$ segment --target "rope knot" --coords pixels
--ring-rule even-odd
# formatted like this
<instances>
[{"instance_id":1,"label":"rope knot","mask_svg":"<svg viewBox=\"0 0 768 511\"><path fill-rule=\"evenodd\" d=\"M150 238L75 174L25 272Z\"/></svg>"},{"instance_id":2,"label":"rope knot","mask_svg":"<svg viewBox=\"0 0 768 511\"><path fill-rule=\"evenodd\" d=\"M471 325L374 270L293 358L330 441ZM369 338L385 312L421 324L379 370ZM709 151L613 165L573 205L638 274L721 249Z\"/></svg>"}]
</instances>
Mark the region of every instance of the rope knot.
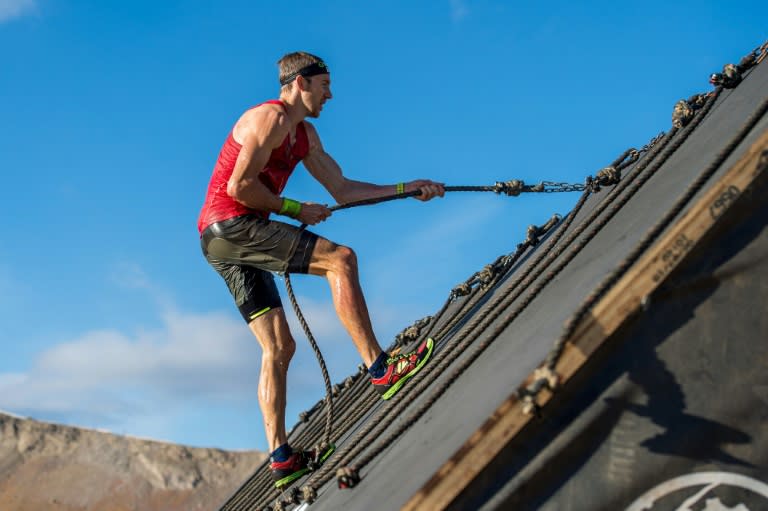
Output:
<instances>
[{"instance_id":1,"label":"rope knot","mask_svg":"<svg viewBox=\"0 0 768 511\"><path fill-rule=\"evenodd\" d=\"M691 105L685 100L679 100L674 106L672 118L672 123L674 127L680 129L687 125L693 117L695 112Z\"/></svg>"},{"instance_id":2,"label":"rope knot","mask_svg":"<svg viewBox=\"0 0 768 511\"><path fill-rule=\"evenodd\" d=\"M432 318L430 315L416 321L413 325L405 329L395 336L395 346L401 346L417 339L418 339L421 334L421 330L427 325L428 325Z\"/></svg>"},{"instance_id":3,"label":"rope knot","mask_svg":"<svg viewBox=\"0 0 768 511\"><path fill-rule=\"evenodd\" d=\"M304 485L306 486L302 487L303 500L308 503L311 504L315 502L317 498L317 490L313 487L309 485Z\"/></svg>"},{"instance_id":4,"label":"rope knot","mask_svg":"<svg viewBox=\"0 0 768 511\"><path fill-rule=\"evenodd\" d=\"M742 80L742 70L748 69L754 62L754 58L750 61L749 56L742 61L739 67L733 64L726 64L723 68L722 73L715 73L711 75L709 80L712 85L717 86L721 86L728 89L735 88Z\"/></svg>"},{"instance_id":5,"label":"rope knot","mask_svg":"<svg viewBox=\"0 0 768 511\"><path fill-rule=\"evenodd\" d=\"M341 489L346 489L355 487L360 481L360 476L357 470L353 467L342 467L337 470L336 475L338 486Z\"/></svg>"},{"instance_id":6,"label":"rope knot","mask_svg":"<svg viewBox=\"0 0 768 511\"><path fill-rule=\"evenodd\" d=\"M620 179L620 173L615 166L609 166L600 170L597 174L597 179L601 185L606 186L615 185L619 183Z\"/></svg>"},{"instance_id":7,"label":"rope knot","mask_svg":"<svg viewBox=\"0 0 768 511\"><path fill-rule=\"evenodd\" d=\"M538 380L546 382L546 386L552 391L556 390L559 384L559 375L550 368L545 366L538 368L534 371L534 378Z\"/></svg>"},{"instance_id":8,"label":"rope knot","mask_svg":"<svg viewBox=\"0 0 768 511\"><path fill-rule=\"evenodd\" d=\"M417 339L420 333L420 327L416 325L412 325L403 331L403 338L410 340L414 340Z\"/></svg>"},{"instance_id":9,"label":"rope knot","mask_svg":"<svg viewBox=\"0 0 768 511\"><path fill-rule=\"evenodd\" d=\"M511 180L506 182L496 182L493 187L493 191L498 194L503 193L509 196L517 196L524 190L525 184L522 180Z\"/></svg>"},{"instance_id":10,"label":"rope knot","mask_svg":"<svg viewBox=\"0 0 768 511\"><path fill-rule=\"evenodd\" d=\"M542 389L546 387L554 392L557 388L559 384L559 375L547 365L536 369L533 374L533 381L526 387L518 390L518 397L523 404L523 412L527 415L532 415L541 416L540 407L536 399Z\"/></svg>"},{"instance_id":11,"label":"rope knot","mask_svg":"<svg viewBox=\"0 0 768 511\"><path fill-rule=\"evenodd\" d=\"M469 283L465 282L454 287L451 293L451 302L461 296L466 296L470 294L472 290L472 286Z\"/></svg>"},{"instance_id":12,"label":"rope knot","mask_svg":"<svg viewBox=\"0 0 768 511\"><path fill-rule=\"evenodd\" d=\"M695 115L695 113L705 105L707 100L711 93L706 94L697 94L685 100L681 100L676 103L673 110L672 123L675 128L683 128L688 124Z\"/></svg>"},{"instance_id":13,"label":"rope knot","mask_svg":"<svg viewBox=\"0 0 768 511\"><path fill-rule=\"evenodd\" d=\"M534 225L530 225L527 229L527 235L525 241L530 247L536 246L540 241L539 236L541 233L540 229Z\"/></svg>"},{"instance_id":14,"label":"rope knot","mask_svg":"<svg viewBox=\"0 0 768 511\"><path fill-rule=\"evenodd\" d=\"M493 282L496 275L496 271L493 265L488 264L477 274L482 286L486 286Z\"/></svg>"},{"instance_id":15,"label":"rope knot","mask_svg":"<svg viewBox=\"0 0 768 511\"><path fill-rule=\"evenodd\" d=\"M292 504L297 505L301 503L301 493L297 487L293 487L290 491L290 493L288 497L288 503Z\"/></svg>"}]
</instances>

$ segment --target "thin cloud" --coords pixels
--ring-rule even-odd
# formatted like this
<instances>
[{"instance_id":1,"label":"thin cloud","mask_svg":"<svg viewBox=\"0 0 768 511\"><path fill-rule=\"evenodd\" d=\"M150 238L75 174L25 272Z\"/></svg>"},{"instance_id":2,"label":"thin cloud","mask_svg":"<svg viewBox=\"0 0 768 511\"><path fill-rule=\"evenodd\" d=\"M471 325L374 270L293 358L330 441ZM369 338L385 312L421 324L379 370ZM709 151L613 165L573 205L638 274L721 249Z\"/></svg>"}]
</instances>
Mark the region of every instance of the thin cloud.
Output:
<instances>
[{"instance_id":1,"label":"thin cloud","mask_svg":"<svg viewBox=\"0 0 768 511\"><path fill-rule=\"evenodd\" d=\"M92 428L108 428L118 432L156 438L167 438L184 429L184 417L206 408L216 408L234 414L257 411L256 392L261 361L261 350L256 340L234 310L226 312L192 313L182 312L165 297L169 294L157 287L139 265L118 265L117 284L145 291L156 304L160 321L159 327L131 332L115 330L91 330L61 342L38 354L30 368L22 371L0 373L0 408L30 417ZM322 302L299 295L298 299L327 358L335 380L352 373L360 361L330 302ZM322 396L322 382L314 354L303 339L302 331L294 315L287 310L290 325L299 345L291 367L289 390L294 397L288 412L292 417Z\"/></svg>"},{"instance_id":2,"label":"thin cloud","mask_svg":"<svg viewBox=\"0 0 768 511\"><path fill-rule=\"evenodd\" d=\"M6 22L19 17L33 13L38 9L35 0L0 0L0 23Z\"/></svg>"},{"instance_id":3,"label":"thin cloud","mask_svg":"<svg viewBox=\"0 0 768 511\"><path fill-rule=\"evenodd\" d=\"M118 416L135 412L137 408L161 408L169 402L225 397L230 400L247 399L255 393L255 378L248 378L258 368L260 353L248 331L236 319L222 313L197 314L165 313L161 328L130 334L109 330L90 331L72 340L61 343L40 354L28 372L0 374L0 407L19 411L29 415L59 413L82 415Z\"/></svg>"}]
</instances>

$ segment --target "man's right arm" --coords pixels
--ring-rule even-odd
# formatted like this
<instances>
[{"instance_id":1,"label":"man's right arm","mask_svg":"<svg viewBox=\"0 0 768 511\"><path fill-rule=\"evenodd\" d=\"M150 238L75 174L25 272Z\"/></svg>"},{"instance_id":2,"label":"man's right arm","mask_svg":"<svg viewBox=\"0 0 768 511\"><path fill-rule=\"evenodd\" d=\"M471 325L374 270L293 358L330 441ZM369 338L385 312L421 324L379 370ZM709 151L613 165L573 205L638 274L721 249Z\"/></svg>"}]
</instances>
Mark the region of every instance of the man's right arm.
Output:
<instances>
[{"instance_id":1,"label":"man's right arm","mask_svg":"<svg viewBox=\"0 0 768 511\"><path fill-rule=\"evenodd\" d=\"M235 129L234 135L241 139L241 148L232 173L227 185L227 192L230 197L249 208L273 212L279 212L282 205L281 198L274 194L259 180L258 175L265 167L274 148L278 147L288 132L287 119L284 113L271 108L260 108L246 114L239 122Z\"/></svg>"},{"instance_id":2,"label":"man's right arm","mask_svg":"<svg viewBox=\"0 0 768 511\"><path fill-rule=\"evenodd\" d=\"M241 119L236 127L236 136L242 140L240 151L227 187L227 194L238 202L253 209L279 213L283 204L282 198L270 191L258 178L259 174L265 167L273 150L280 146L289 132L288 119L284 112L268 107L249 112ZM317 204L304 203L296 220L313 225L330 216L330 211L324 206Z\"/></svg>"}]
</instances>

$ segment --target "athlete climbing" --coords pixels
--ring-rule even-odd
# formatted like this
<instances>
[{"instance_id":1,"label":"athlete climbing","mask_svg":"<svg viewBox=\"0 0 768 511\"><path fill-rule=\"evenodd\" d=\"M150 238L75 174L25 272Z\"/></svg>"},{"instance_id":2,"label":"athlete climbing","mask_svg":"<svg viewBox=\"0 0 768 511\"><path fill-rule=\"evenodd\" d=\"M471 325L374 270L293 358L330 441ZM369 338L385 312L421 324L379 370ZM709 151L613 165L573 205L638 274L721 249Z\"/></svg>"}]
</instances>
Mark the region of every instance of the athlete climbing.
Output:
<instances>
[{"instance_id":1,"label":"athlete climbing","mask_svg":"<svg viewBox=\"0 0 768 511\"><path fill-rule=\"evenodd\" d=\"M434 344L428 339L412 352L392 356L383 351L374 334L359 280L355 253L350 248L339 245L299 227L270 219L272 213L281 214L311 226L323 221L333 213L327 206L310 202L301 202L280 196L294 168L300 161L337 202L346 203L397 194L417 194L417 200L425 201L445 195L444 184L422 179L393 185L379 185L347 179L333 158L325 152L315 129L305 118L318 118L327 100L332 99L329 69L319 57L303 52L286 54L279 62L280 99L267 101L248 110L238 119L223 145L215 165L198 221L202 250L207 260L224 279L243 317L263 349L258 391L258 398L271 455L271 471L277 487L284 488L309 471L313 462L322 463L331 452L294 451L287 442L285 419L287 370L295 348L272 272L320 275L328 279L336 312L368 369L372 384L385 400L391 397L429 360Z\"/></svg>"}]
</instances>

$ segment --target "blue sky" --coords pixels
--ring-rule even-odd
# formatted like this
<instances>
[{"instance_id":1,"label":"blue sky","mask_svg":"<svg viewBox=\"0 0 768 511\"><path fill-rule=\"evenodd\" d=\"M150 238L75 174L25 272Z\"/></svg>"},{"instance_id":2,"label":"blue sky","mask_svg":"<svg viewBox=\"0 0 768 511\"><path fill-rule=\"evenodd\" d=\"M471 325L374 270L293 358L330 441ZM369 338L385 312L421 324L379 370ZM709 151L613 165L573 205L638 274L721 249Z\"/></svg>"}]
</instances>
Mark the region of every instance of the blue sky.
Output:
<instances>
[{"instance_id":1,"label":"blue sky","mask_svg":"<svg viewBox=\"0 0 768 511\"><path fill-rule=\"evenodd\" d=\"M0 161L5 192L0 206L0 409L33 418L194 445L237 449L266 448L256 396L260 349L239 316L223 283L200 255L196 219L215 158L231 126L245 108L278 95L276 60L287 51L306 50L324 57L331 68L334 98L315 122L325 146L351 178L384 184L425 177L451 184L486 184L511 179L582 182L629 147L640 147L669 125L675 101L711 89L706 78L766 40L767 8L761 2L552 2L523 4L494 0L292 2L275 9L273 2L239 1L92 2L60 0L0 0ZM567 213L577 194L507 198L486 194L454 194L426 204L411 200L338 212L315 232L356 249L374 327L384 346L405 326L439 309L453 286L522 241L527 225L544 223L554 212ZM319 278L294 277L294 288L337 382L353 372L360 361L333 312L326 283ZM289 373L288 425L323 395L322 378L301 329L293 328L299 348ZM301 200L333 203L300 165L285 194Z\"/></svg>"}]
</instances>

